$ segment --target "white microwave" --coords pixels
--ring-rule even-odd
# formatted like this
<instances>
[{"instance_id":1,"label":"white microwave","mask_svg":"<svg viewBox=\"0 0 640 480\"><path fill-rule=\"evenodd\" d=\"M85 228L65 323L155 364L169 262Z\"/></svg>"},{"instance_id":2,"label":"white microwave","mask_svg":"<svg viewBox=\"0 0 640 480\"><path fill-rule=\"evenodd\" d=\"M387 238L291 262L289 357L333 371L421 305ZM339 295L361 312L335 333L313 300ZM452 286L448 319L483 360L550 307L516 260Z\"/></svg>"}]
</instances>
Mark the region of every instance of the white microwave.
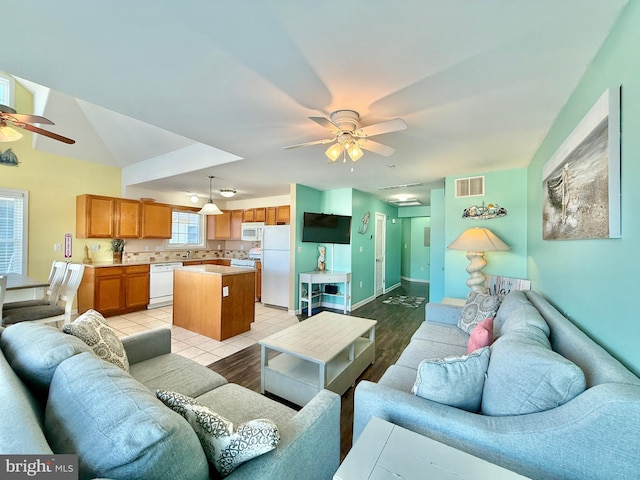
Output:
<instances>
[{"instance_id":1,"label":"white microwave","mask_svg":"<svg viewBox=\"0 0 640 480\"><path fill-rule=\"evenodd\" d=\"M262 241L262 236L264 224L263 222L250 222L248 223L242 223L241 228L241 240L246 241Z\"/></svg>"}]
</instances>

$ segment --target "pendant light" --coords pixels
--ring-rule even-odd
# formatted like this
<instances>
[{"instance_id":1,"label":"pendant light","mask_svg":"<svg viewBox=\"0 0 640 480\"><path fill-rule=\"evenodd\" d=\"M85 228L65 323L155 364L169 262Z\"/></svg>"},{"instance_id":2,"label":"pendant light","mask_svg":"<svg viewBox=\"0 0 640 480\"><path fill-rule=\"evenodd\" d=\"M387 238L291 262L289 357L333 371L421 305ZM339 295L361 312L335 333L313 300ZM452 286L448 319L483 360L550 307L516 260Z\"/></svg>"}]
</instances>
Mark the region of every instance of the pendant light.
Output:
<instances>
[{"instance_id":1,"label":"pendant light","mask_svg":"<svg viewBox=\"0 0 640 480\"><path fill-rule=\"evenodd\" d=\"M213 202L212 197L212 180L215 176L208 176L209 180L209 189L210 193L208 202L206 203L198 213L204 215L219 215L223 213Z\"/></svg>"}]
</instances>

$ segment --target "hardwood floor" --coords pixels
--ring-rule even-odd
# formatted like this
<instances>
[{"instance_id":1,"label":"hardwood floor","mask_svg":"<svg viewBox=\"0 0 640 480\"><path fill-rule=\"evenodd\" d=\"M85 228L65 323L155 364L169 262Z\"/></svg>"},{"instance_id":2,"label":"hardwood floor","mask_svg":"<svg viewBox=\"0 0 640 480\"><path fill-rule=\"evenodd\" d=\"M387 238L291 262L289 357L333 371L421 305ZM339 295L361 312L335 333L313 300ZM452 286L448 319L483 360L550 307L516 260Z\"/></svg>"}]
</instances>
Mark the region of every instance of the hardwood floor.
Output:
<instances>
[{"instance_id":1,"label":"hardwood floor","mask_svg":"<svg viewBox=\"0 0 640 480\"><path fill-rule=\"evenodd\" d=\"M375 382L379 380L389 365L394 363L408 343L412 335L424 319L424 307L426 300L417 308L413 308L382 303L387 297L402 295L428 297L428 284L403 281L401 286L369 303L351 312L352 316L378 320L376 331L376 362L367 368L355 384L364 379ZM208 367L221 374L230 382L244 386L258 392L260 391L260 349L258 345L254 345L214 363ZM341 424L341 462L351 447L353 423L353 406L354 388L349 388L342 397ZM294 408L299 408L282 399L271 397ZM298 316L299 320L304 320L307 316Z\"/></svg>"}]
</instances>

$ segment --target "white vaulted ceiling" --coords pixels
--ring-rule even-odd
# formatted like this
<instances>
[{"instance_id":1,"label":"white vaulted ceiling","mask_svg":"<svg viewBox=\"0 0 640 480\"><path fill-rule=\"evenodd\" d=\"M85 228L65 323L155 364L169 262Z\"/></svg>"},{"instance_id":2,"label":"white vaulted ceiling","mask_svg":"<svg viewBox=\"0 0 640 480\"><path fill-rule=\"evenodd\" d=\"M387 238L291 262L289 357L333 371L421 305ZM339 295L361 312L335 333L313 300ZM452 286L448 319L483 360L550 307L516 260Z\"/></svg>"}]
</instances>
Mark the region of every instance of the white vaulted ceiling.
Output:
<instances>
[{"instance_id":1,"label":"white vaulted ceiling","mask_svg":"<svg viewBox=\"0 0 640 480\"><path fill-rule=\"evenodd\" d=\"M445 176L525 167L609 32L628 0L494 0L306 1L280 0L171 2L164 0L93 2L36 0L32 1L2 1L2 40L0 44L0 70L15 76L44 99L39 113L57 122L51 130L77 140L73 146L38 137L36 147L63 155L122 167L126 184L149 190L166 192L197 191L207 196L207 175L215 175L222 183L216 187L238 189L237 199L287 194L291 182L322 189L353 187L385 199L404 190L382 191L379 186L421 183L408 191L428 203L430 185L438 185ZM307 117L326 116L337 109L357 109L365 126L398 117L405 119L408 129L374 137L397 150L387 158L367 151L355 165L327 164L323 145L286 150L282 147L328 137L327 131Z\"/></svg>"}]
</instances>

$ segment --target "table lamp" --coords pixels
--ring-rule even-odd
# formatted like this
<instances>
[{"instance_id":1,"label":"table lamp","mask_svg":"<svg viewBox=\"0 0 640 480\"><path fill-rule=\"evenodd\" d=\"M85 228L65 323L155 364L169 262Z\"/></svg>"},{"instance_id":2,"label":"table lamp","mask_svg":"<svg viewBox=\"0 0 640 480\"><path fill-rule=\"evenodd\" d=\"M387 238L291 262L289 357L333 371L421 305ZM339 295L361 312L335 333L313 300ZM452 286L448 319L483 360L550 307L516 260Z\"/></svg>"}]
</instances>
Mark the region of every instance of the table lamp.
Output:
<instances>
[{"instance_id":1,"label":"table lamp","mask_svg":"<svg viewBox=\"0 0 640 480\"><path fill-rule=\"evenodd\" d=\"M511 248L503 242L492 232L488 228L474 227L466 230L455 240L447 246L450 249L467 251L466 257L470 262L466 269L470 276L466 283L472 291L479 293L486 294L487 290L484 284L486 277L482 272L487 263L484 257L484 253L490 251L507 251Z\"/></svg>"}]
</instances>

